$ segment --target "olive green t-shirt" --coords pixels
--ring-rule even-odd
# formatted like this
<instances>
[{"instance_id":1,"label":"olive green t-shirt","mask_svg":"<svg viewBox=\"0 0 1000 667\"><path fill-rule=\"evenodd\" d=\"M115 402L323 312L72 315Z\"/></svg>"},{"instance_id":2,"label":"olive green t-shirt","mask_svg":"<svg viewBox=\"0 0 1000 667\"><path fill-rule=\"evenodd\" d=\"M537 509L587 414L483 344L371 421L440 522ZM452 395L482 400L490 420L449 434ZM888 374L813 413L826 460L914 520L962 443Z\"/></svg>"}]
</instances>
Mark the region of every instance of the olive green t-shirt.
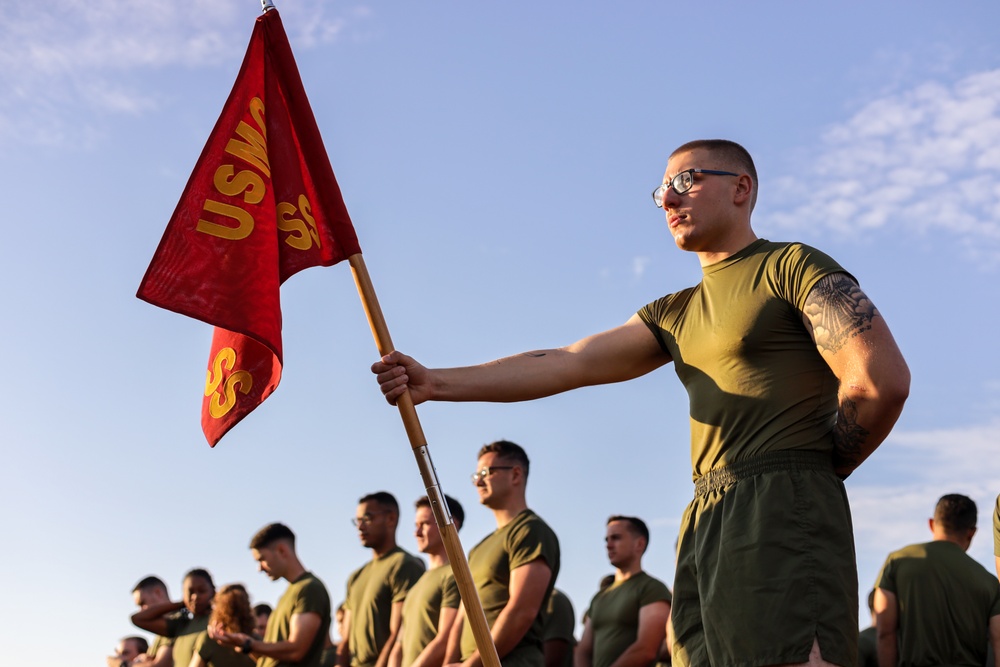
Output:
<instances>
[{"instance_id":1,"label":"olive green t-shirt","mask_svg":"<svg viewBox=\"0 0 1000 667\"><path fill-rule=\"evenodd\" d=\"M198 636L195 645L195 653L210 667L254 667L255 661L249 656L237 651L233 648L221 645L207 636L207 632Z\"/></svg>"},{"instance_id":2,"label":"olive green t-shirt","mask_svg":"<svg viewBox=\"0 0 1000 667\"><path fill-rule=\"evenodd\" d=\"M1000 557L1000 495L998 495L993 515L993 528L994 550L994 555Z\"/></svg>"},{"instance_id":3,"label":"olive green t-shirt","mask_svg":"<svg viewBox=\"0 0 1000 667\"><path fill-rule=\"evenodd\" d=\"M294 663L279 662L276 658L262 656L257 659L257 667L284 667L292 665L318 667L329 631L331 619L331 604L328 592L323 583L310 572L304 572L295 581L291 582L269 617L263 640L268 643L287 641L290 637L292 616L315 612L320 618L320 625L305 657L301 661Z\"/></svg>"},{"instance_id":4,"label":"olive green t-shirt","mask_svg":"<svg viewBox=\"0 0 1000 667\"><path fill-rule=\"evenodd\" d=\"M940 540L921 544L910 545L889 555L879 575L877 587L895 594L898 604L899 667L921 667L927 665L941 665L981 667L985 662L989 619L1000 614L1000 582L979 563L967 555L961 547L951 542Z\"/></svg>"},{"instance_id":5,"label":"olive green t-shirt","mask_svg":"<svg viewBox=\"0 0 1000 667\"><path fill-rule=\"evenodd\" d=\"M402 667L407 667L412 664L428 644L437 636L441 608L459 609L460 597L456 581L449 563L425 572L407 594L404 602L402 614Z\"/></svg>"},{"instance_id":6,"label":"olive green t-shirt","mask_svg":"<svg viewBox=\"0 0 1000 667\"><path fill-rule=\"evenodd\" d=\"M173 645L173 638L157 635L152 643L149 647L146 654L147 655L154 658L158 652L162 647L169 647Z\"/></svg>"},{"instance_id":7,"label":"olive green t-shirt","mask_svg":"<svg viewBox=\"0 0 1000 667\"><path fill-rule=\"evenodd\" d=\"M641 608L656 602L670 603L672 599L671 593L665 584L644 572L639 572L620 582L616 582L594 596L588 609L588 616L593 639L592 667L608 667L637 639L639 625L639 615Z\"/></svg>"},{"instance_id":8,"label":"olive green t-shirt","mask_svg":"<svg viewBox=\"0 0 1000 667\"><path fill-rule=\"evenodd\" d=\"M833 259L814 249L798 243L774 243L760 239L727 259L703 268L703 280L697 285L652 302L637 312L672 359L676 372L689 394L692 460L694 479L728 463L765 453L786 450L833 452L833 433L838 411L838 381L820 354L800 315L810 291L823 276L844 271Z\"/></svg>"},{"instance_id":9,"label":"olive green t-shirt","mask_svg":"<svg viewBox=\"0 0 1000 667\"><path fill-rule=\"evenodd\" d=\"M207 632L209 615L191 617L187 613L173 617L168 617L165 636L173 638L173 649L172 654L174 667L188 667L195 652L195 646L200 635Z\"/></svg>"},{"instance_id":10,"label":"olive green t-shirt","mask_svg":"<svg viewBox=\"0 0 1000 667\"><path fill-rule=\"evenodd\" d=\"M542 635L543 647L545 642L556 640L567 642L567 649L565 657L560 667L573 667L573 650L577 643L574 634L576 621L575 612L569 599L562 591L554 588L544 608Z\"/></svg>"},{"instance_id":11,"label":"olive green t-shirt","mask_svg":"<svg viewBox=\"0 0 1000 667\"><path fill-rule=\"evenodd\" d=\"M409 591L425 571L423 561L398 547L382 556L374 559L351 574L348 580L345 608L350 611L349 645L351 656L351 664L355 667L370 667L374 665L390 634L390 616L393 603L404 601Z\"/></svg>"},{"instance_id":12,"label":"olive green t-shirt","mask_svg":"<svg viewBox=\"0 0 1000 667\"><path fill-rule=\"evenodd\" d=\"M529 508L521 512L508 523L485 538L470 551L468 559L471 573L490 628L509 601L510 571L542 558L552 571L543 601L551 594L559 569L560 555L558 538L548 525ZM544 602L534 622L520 642L506 655L500 657L504 667L543 667L544 661L541 644ZM461 639L462 660L467 658L477 649L470 623L464 623Z\"/></svg>"}]
</instances>

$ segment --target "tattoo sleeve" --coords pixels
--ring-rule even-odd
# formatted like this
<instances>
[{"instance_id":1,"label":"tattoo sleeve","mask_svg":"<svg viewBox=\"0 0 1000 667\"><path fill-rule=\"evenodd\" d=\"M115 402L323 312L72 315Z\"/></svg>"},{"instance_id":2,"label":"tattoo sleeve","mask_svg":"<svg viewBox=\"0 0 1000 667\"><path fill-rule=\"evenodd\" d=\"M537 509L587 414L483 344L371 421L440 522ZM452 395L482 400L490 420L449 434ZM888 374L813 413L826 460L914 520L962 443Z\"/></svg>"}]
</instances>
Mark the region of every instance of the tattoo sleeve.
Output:
<instances>
[{"instance_id":1,"label":"tattoo sleeve","mask_svg":"<svg viewBox=\"0 0 1000 667\"><path fill-rule=\"evenodd\" d=\"M857 422L857 406L853 400L843 398L838 413L838 417L834 432L834 469L840 469L844 468L853 469L859 465L862 459L862 447L870 432Z\"/></svg>"},{"instance_id":2,"label":"tattoo sleeve","mask_svg":"<svg viewBox=\"0 0 1000 667\"><path fill-rule=\"evenodd\" d=\"M854 280L844 273L836 273L823 277L811 290L805 303L804 312L812 327L814 340L821 353L826 352L835 353L841 349L849 339L870 329L872 320L879 315L874 305Z\"/></svg>"}]
</instances>

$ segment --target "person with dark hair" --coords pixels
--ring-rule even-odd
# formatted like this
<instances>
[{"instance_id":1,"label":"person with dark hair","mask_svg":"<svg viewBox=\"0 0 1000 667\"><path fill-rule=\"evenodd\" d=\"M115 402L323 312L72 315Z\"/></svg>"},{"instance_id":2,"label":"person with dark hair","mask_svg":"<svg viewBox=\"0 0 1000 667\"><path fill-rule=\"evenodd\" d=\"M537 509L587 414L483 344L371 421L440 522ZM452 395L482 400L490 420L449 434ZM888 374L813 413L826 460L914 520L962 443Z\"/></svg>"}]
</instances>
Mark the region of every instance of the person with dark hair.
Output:
<instances>
[{"instance_id":1,"label":"person with dark hair","mask_svg":"<svg viewBox=\"0 0 1000 667\"><path fill-rule=\"evenodd\" d=\"M156 604L168 603L170 599L166 585L159 577L150 575L139 581L132 590L133 598L136 605L141 610ZM154 641L148 647L144 654L133 659L132 663L146 667L172 667L173 663L172 649L173 639L156 634ZM181 615L183 611L176 611L174 615Z\"/></svg>"},{"instance_id":2,"label":"person with dark hair","mask_svg":"<svg viewBox=\"0 0 1000 667\"><path fill-rule=\"evenodd\" d=\"M113 655L107 657L107 667L130 667L137 660L146 654L149 647L146 639L138 636L129 636L120 640Z\"/></svg>"},{"instance_id":3,"label":"person with dark hair","mask_svg":"<svg viewBox=\"0 0 1000 667\"><path fill-rule=\"evenodd\" d=\"M231 632L219 626L209 627L209 636L221 644L235 648L242 653L257 658L257 667L282 667L294 665L318 667L331 621L331 604L327 590L323 583L303 566L296 553L294 533L284 524L274 523L263 527L250 541L250 551L260 570L272 580L285 579L289 585L271 614L262 640L245 631Z\"/></svg>"},{"instance_id":4,"label":"person with dark hair","mask_svg":"<svg viewBox=\"0 0 1000 667\"><path fill-rule=\"evenodd\" d=\"M541 646L545 604L552 592L560 566L560 550L557 536L547 524L527 506L526 493L529 464L526 452L516 443L502 440L483 446L479 451L476 469L472 476L481 504L492 510L497 526L496 530L478 543L469 553L468 562L498 655L505 667L544 667L544 655ZM445 662L463 661L464 667L480 667L482 663L470 625L463 622L466 614L462 606L452 630Z\"/></svg>"},{"instance_id":5,"label":"person with dark hair","mask_svg":"<svg viewBox=\"0 0 1000 667\"><path fill-rule=\"evenodd\" d=\"M183 579L182 594L183 599L179 602L166 601L146 607L131 616L132 623L142 629L156 634L173 638L172 656L174 667L188 667L195 653L195 647L200 635L206 632L215 592L215 587L210 574L205 569L197 568L189 571ZM174 613L181 610L186 610L186 614L178 615Z\"/></svg>"},{"instance_id":6,"label":"person with dark hair","mask_svg":"<svg viewBox=\"0 0 1000 667\"><path fill-rule=\"evenodd\" d=\"M826 254L800 243L771 242L757 237L750 223L759 188L753 159L743 147L728 140L701 140L681 145L670 155L661 184L652 193L677 247L698 256L703 280L644 306L623 325L558 349L537 350L476 366L432 370L396 350L371 365L387 401L392 405L407 390L415 405L428 400L509 402L531 400L582 387L634 379L672 362L689 398L694 496L682 519L673 597L674 664L744 664L756 666L803 663L849 665L857 658L857 575L849 504L843 482L882 442L896 422L909 391L909 371L883 317L852 275Z\"/></svg>"},{"instance_id":7,"label":"person with dark hair","mask_svg":"<svg viewBox=\"0 0 1000 667\"><path fill-rule=\"evenodd\" d=\"M642 570L642 557L649 544L649 531L646 523L637 517L614 515L607 520L605 543L609 561L615 568L615 580L609 587L595 595L589 606L582 636L574 656L574 667L648 667L655 662L666 635L666 627L670 612L671 594L666 585Z\"/></svg>"},{"instance_id":8,"label":"person with dark hair","mask_svg":"<svg viewBox=\"0 0 1000 667\"><path fill-rule=\"evenodd\" d=\"M242 584L229 584L221 588L216 594L208 627L217 632L253 634L255 627L255 620L246 589ZM188 667L253 667L256 663L249 655L237 651L233 646L220 644L205 634L199 636L195 646L195 654Z\"/></svg>"},{"instance_id":9,"label":"person with dark hair","mask_svg":"<svg viewBox=\"0 0 1000 667\"><path fill-rule=\"evenodd\" d=\"M273 609L268 603L259 603L253 606L253 612L255 620L254 632L252 633L259 639L263 639L266 631L268 621Z\"/></svg>"},{"instance_id":10,"label":"person with dark hair","mask_svg":"<svg viewBox=\"0 0 1000 667\"><path fill-rule=\"evenodd\" d=\"M399 506L394 496L387 492L381 491L360 497L353 522L363 546L371 549L373 559L348 576L344 624L347 639L337 646L337 663L343 667L387 667L390 655L396 643L402 621L402 610L407 594L424 572L425 568L423 561L407 552L397 545L396 534L399 518Z\"/></svg>"},{"instance_id":11,"label":"person with dark hair","mask_svg":"<svg viewBox=\"0 0 1000 667\"><path fill-rule=\"evenodd\" d=\"M428 557L429 567L408 592L402 608L402 618L397 640L389 659L389 667L438 667L443 663L449 632L456 617L460 599L458 588L428 496L423 496L415 502L415 534L418 550ZM465 511L457 500L449 496L444 497L456 528L460 531Z\"/></svg>"},{"instance_id":12,"label":"person with dark hair","mask_svg":"<svg viewBox=\"0 0 1000 667\"><path fill-rule=\"evenodd\" d=\"M867 604L871 617L871 625L859 631L858 652L858 667L879 667L878 662L876 617L874 606L875 591L873 588L869 593L867 599Z\"/></svg>"},{"instance_id":13,"label":"person with dark hair","mask_svg":"<svg viewBox=\"0 0 1000 667\"><path fill-rule=\"evenodd\" d=\"M973 500L959 493L941 497L928 524L934 539L930 542L910 545L889 555L878 577L874 600L878 648L879 667L938 665L981 667L985 663L987 646L991 644L995 654L1000 648L1000 584L992 574L966 553L976 531L977 509Z\"/></svg>"}]
</instances>

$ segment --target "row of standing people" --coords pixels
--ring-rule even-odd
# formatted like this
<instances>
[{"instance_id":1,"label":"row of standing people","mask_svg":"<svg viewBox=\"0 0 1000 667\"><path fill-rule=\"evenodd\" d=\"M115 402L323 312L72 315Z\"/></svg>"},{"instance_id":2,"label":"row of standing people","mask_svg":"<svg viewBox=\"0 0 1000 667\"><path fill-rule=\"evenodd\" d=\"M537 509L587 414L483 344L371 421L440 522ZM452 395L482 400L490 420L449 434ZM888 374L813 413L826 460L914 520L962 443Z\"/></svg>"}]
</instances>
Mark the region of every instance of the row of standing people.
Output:
<instances>
[{"instance_id":1,"label":"row of standing people","mask_svg":"<svg viewBox=\"0 0 1000 667\"><path fill-rule=\"evenodd\" d=\"M136 585L135 598L141 609L132 619L138 626L160 635L147 652L144 638L123 639L115 661L196 667L262 665L305 664L363 667L436 667L461 661L467 666L481 664L428 497L416 502L414 522L418 550L428 557L428 566L398 546L395 535L400 519L399 505L390 493L380 492L361 497L354 522L363 545L372 551L372 560L349 576L346 601L334 613L342 643L334 647L329 637L330 599L325 587L297 561L292 531L277 523L266 527L250 542L253 556L268 575L291 583L270 623L271 608L258 604L251 613L246 589L237 584L224 587L216 594L208 572L193 569L184 579L183 603L169 603L162 581L150 577ZM605 579L584 615L584 630L578 644L574 636L575 616L570 600L554 587L560 560L557 535L526 505L528 455L516 444L500 440L481 449L473 478L482 504L492 510L498 529L471 550L468 562L504 667L646 667L656 661L670 662L668 642L671 594L667 586L642 570L642 557L650 540L646 523L635 517L613 516L608 519L605 539L608 559L616 572ZM868 601L876 622L860 633L859 665L994 664L991 650L1000 639L1000 588L996 579L966 553L977 528L977 507L967 496L952 493L940 498L928 523L933 540L890 553ZM450 515L459 530L466 517L461 504L448 496ZM994 541L1000 577L1000 496L994 516Z\"/></svg>"},{"instance_id":2,"label":"row of standing people","mask_svg":"<svg viewBox=\"0 0 1000 667\"><path fill-rule=\"evenodd\" d=\"M141 610L132 616L133 624L158 636L147 655L126 662L177 667L230 667L294 665L340 665L344 667L435 667L460 663L468 667L482 664L428 497L416 501L415 533L418 549L427 557L428 563L402 549L395 540L401 512L395 497L383 491L361 497L354 520L362 545L372 551L372 559L348 577L345 602L337 609L340 644L334 647L329 638L331 606L327 588L297 560L294 533L282 524L267 525L251 540L250 549L261 570L273 579L284 578L290 585L264 625L253 618L245 589L239 584L225 586L216 596L211 578L204 570L191 570L184 579L182 603L168 601L164 584L154 577L139 583L134 594ZM672 595L666 584L642 571L642 556L649 542L649 529L639 517L613 516L608 520L605 539L609 561L615 568L587 609L581 641L574 639L575 615L569 599L554 587L560 566L560 547L555 531L526 505L529 459L523 448L509 441L497 441L480 449L474 479L480 503L492 511L498 528L469 551L468 563L499 656L506 667L647 667L659 659L670 661L665 639ZM457 529L464 521L464 508L449 496L446 504Z\"/></svg>"}]
</instances>

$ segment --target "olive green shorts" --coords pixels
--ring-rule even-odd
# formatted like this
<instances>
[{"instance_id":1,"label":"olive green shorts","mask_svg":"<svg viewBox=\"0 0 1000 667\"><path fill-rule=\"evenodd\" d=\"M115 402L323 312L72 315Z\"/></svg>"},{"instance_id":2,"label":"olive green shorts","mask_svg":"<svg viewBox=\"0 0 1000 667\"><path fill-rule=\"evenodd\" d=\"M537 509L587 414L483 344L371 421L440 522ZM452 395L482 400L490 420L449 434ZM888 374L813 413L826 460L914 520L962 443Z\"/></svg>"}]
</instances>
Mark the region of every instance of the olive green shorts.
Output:
<instances>
[{"instance_id":1,"label":"olive green shorts","mask_svg":"<svg viewBox=\"0 0 1000 667\"><path fill-rule=\"evenodd\" d=\"M810 452L777 452L734 463L706 475L697 481L695 497L685 511L681 524L672 612L674 635L673 658L675 667L755 667L807 661L815 637L825 661L848 667L856 665L858 630L857 573L850 511L844 486L833 472L829 454Z\"/></svg>"}]
</instances>

